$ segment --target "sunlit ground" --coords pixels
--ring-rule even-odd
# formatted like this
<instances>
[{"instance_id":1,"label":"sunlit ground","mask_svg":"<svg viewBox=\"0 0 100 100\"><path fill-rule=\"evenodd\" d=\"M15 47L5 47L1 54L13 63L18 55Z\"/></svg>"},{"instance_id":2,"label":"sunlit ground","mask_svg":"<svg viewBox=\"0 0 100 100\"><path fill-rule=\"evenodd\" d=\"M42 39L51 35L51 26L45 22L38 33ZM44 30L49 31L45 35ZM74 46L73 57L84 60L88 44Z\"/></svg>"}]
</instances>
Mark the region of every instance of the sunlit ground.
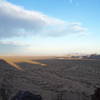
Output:
<instances>
[{"instance_id":1,"label":"sunlit ground","mask_svg":"<svg viewBox=\"0 0 100 100\"><path fill-rule=\"evenodd\" d=\"M9 64L15 68L19 70L24 70L16 63L23 63L21 62L32 64L36 64L42 66L47 66L47 64L41 63L36 61L32 61L33 59L32 58L24 57L0 57L0 59L3 59L4 60Z\"/></svg>"},{"instance_id":2,"label":"sunlit ground","mask_svg":"<svg viewBox=\"0 0 100 100\"><path fill-rule=\"evenodd\" d=\"M15 68L19 70L23 70L23 68L20 67L20 65L18 65L18 63L29 63L29 64L36 64L36 65L40 65L40 66L48 66L47 64L36 61L34 61L38 59L51 59L51 58L55 58L55 59L63 60L63 59L66 59L66 60L83 60L81 58L71 58L71 57L54 57L54 56L50 56L50 57L47 56L47 57L42 57L40 56L40 57L38 57L36 56L36 57L27 57L25 56L23 57L23 56L20 57L19 56L17 57L17 56L0 56L0 59L2 59L5 60L9 64ZM84 59L84 60L95 60L95 59ZM97 60L97 59L96 60Z\"/></svg>"}]
</instances>

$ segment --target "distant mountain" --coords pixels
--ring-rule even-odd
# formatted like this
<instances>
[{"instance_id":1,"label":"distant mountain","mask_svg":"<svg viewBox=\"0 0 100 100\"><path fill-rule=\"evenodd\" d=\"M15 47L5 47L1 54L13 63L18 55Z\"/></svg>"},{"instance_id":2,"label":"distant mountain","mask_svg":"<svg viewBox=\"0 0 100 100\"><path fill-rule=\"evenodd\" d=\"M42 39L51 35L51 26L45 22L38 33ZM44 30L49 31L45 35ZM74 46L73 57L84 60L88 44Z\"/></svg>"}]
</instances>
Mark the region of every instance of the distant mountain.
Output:
<instances>
[{"instance_id":1,"label":"distant mountain","mask_svg":"<svg viewBox=\"0 0 100 100\"><path fill-rule=\"evenodd\" d=\"M88 56L82 56L83 59L100 59L100 55L94 54L92 54Z\"/></svg>"},{"instance_id":2,"label":"distant mountain","mask_svg":"<svg viewBox=\"0 0 100 100\"><path fill-rule=\"evenodd\" d=\"M100 55L94 54L93 54L88 57L91 59L100 59Z\"/></svg>"}]
</instances>

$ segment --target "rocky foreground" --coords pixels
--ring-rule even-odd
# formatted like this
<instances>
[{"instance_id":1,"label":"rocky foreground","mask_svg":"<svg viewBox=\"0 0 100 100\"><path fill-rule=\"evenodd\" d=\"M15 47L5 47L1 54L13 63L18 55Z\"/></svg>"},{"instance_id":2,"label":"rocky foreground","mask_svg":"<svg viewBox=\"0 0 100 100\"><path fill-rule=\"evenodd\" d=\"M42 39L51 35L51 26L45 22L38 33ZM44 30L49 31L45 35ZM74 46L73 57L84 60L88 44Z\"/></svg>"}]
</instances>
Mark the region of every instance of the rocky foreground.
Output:
<instances>
[{"instance_id":1,"label":"rocky foreground","mask_svg":"<svg viewBox=\"0 0 100 100\"><path fill-rule=\"evenodd\" d=\"M100 89L99 91L100 85L100 61L98 60L74 60L56 59L47 59L43 60L35 60L41 63L47 64L47 66L42 66L38 64L32 64L24 62L16 63L17 65L21 67L22 70L17 69L13 66L8 63L4 60L0 60L0 100L9 100L19 92L17 91L29 91L34 94L39 95L41 96L43 100L100 100L99 95L98 97L96 92L97 88L99 93L100 93Z\"/></svg>"}]
</instances>

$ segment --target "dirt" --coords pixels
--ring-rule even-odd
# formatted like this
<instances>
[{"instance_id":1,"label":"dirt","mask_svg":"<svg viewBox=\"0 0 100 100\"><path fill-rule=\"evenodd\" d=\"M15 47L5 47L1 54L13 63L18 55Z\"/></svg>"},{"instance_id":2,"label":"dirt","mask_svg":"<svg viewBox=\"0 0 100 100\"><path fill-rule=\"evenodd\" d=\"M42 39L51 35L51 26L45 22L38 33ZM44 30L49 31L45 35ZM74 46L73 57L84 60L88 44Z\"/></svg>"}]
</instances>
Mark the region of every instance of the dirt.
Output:
<instances>
[{"instance_id":1,"label":"dirt","mask_svg":"<svg viewBox=\"0 0 100 100\"><path fill-rule=\"evenodd\" d=\"M20 90L23 91L28 91L36 95L40 95L41 96L43 100L95 100L92 98L96 97L93 95L99 94L95 91L99 88L100 88L100 61L98 60L72 60L62 59L58 59L52 58L54 59L41 59L35 60L34 58L34 62L40 62L36 64L33 63L23 62L23 60L20 62L15 62L15 64L24 70L22 70L18 69L9 63L5 60L4 59L0 60L0 100L11 100ZM42 64L46 64L46 66L42 66Z\"/></svg>"}]
</instances>

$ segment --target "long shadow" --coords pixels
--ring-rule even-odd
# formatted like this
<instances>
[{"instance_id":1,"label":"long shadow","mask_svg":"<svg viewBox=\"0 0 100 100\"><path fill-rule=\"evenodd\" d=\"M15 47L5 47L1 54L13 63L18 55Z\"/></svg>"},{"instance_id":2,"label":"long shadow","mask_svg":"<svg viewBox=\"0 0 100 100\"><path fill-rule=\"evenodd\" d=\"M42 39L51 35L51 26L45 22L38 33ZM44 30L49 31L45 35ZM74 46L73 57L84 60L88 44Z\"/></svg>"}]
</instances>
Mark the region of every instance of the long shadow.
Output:
<instances>
[{"instance_id":1,"label":"long shadow","mask_svg":"<svg viewBox=\"0 0 100 100\"><path fill-rule=\"evenodd\" d=\"M9 100L9 99L11 96L12 93L13 95L12 90L15 89L16 89L16 85L17 83L16 78L20 78L19 79L18 85L19 84L23 83L19 81L21 81L22 78L22 80L26 78L28 75L27 74L29 73L25 73L28 71L24 69L25 68L20 66L15 62L11 61L7 59L0 59L0 100ZM32 63L30 64L35 65L33 67L45 66L45 64L40 65L42 64L37 62L25 61L28 63ZM28 67L30 70L29 66L25 66ZM16 82L14 82L15 79ZM29 84L31 82L30 80ZM28 78L27 80L29 80ZM22 89L21 87L20 89Z\"/></svg>"},{"instance_id":2,"label":"long shadow","mask_svg":"<svg viewBox=\"0 0 100 100\"><path fill-rule=\"evenodd\" d=\"M13 88L12 84L12 80L14 76L15 75L21 73L22 71L16 68L4 60L2 59L0 59L0 100L8 100L10 95L11 95L11 89Z\"/></svg>"},{"instance_id":3,"label":"long shadow","mask_svg":"<svg viewBox=\"0 0 100 100\"><path fill-rule=\"evenodd\" d=\"M5 70L19 70L17 67L13 66L14 65L10 63L5 60L1 59L0 60L0 68L1 72L3 70L7 71Z\"/></svg>"}]
</instances>

